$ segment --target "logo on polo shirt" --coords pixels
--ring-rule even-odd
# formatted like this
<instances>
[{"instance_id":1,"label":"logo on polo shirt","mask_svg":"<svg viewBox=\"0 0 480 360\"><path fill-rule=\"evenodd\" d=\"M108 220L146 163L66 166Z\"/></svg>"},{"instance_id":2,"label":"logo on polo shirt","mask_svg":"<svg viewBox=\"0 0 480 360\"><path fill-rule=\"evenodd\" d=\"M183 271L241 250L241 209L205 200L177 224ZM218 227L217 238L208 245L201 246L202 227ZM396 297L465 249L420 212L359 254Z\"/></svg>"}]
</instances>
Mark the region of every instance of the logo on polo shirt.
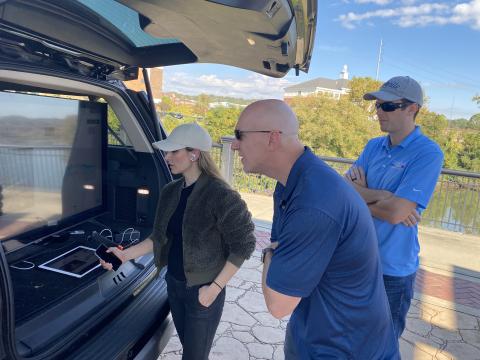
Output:
<instances>
[{"instance_id":1,"label":"logo on polo shirt","mask_svg":"<svg viewBox=\"0 0 480 360\"><path fill-rule=\"evenodd\" d=\"M392 163L392 167L396 169L404 169L406 166L407 165L406 162L398 161L393 161Z\"/></svg>"}]
</instances>

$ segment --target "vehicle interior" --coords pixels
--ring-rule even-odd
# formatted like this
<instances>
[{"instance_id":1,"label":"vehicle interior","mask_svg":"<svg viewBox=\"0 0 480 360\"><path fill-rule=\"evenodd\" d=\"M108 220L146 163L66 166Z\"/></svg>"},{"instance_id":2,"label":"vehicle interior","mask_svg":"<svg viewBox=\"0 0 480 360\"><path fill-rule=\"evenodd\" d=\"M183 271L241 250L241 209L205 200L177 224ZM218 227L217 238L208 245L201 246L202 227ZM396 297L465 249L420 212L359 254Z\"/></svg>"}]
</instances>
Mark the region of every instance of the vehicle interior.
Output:
<instances>
[{"instance_id":1,"label":"vehicle interior","mask_svg":"<svg viewBox=\"0 0 480 360\"><path fill-rule=\"evenodd\" d=\"M124 265L116 272L108 272L100 267L94 251L103 240L107 246L119 245L126 247L145 239L151 232L159 190L169 179L168 174L160 165L163 160L153 150L146 136L152 129L136 120L140 118L114 90L77 81L24 72L1 70L0 75L0 100L6 105L0 120L2 143L0 150L1 163L6 165L0 174L3 199L3 210L0 216L0 242L6 255L13 286L17 345L18 352L24 356L34 355L57 340L59 336L74 333L83 320L95 313L101 318L105 303L124 306L145 281L145 267L152 266L152 255L147 255ZM92 236L93 232L101 234L103 238Z\"/></svg>"}]
</instances>

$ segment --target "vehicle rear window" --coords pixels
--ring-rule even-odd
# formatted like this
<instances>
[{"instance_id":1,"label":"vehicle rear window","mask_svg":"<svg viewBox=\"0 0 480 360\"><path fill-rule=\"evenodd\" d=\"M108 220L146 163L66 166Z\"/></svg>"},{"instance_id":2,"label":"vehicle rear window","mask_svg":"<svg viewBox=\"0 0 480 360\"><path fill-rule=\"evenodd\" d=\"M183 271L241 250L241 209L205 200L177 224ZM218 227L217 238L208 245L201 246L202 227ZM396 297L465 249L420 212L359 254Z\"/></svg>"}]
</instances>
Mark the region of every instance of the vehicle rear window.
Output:
<instances>
[{"instance_id":1,"label":"vehicle rear window","mask_svg":"<svg viewBox=\"0 0 480 360\"><path fill-rule=\"evenodd\" d=\"M95 0L77 0L82 4L86 6L108 21L120 31L124 35L137 47L146 47L151 46L171 44L181 42L175 38L158 38L150 35L143 31L140 25L139 17L139 13L127 7L112 0L105 0L101 1Z\"/></svg>"}]
</instances>

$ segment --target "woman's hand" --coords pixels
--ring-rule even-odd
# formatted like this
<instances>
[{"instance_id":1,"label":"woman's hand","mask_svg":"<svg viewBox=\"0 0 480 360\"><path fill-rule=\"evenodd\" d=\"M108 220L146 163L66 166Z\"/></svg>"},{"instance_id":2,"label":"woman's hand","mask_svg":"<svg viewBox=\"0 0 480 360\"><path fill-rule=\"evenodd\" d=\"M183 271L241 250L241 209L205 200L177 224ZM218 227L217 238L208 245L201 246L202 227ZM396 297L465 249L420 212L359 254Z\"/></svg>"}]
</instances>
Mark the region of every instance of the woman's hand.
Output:
<instances>
[{"instance_id":1,"label":"woman's hand","mask_svg":"<svg viewBox=\"0 0 480 360\"><path fill-rule=\"evenodd\" d=\"M123 250L121 250L115 247L111 247L106 250L107 253L111 253L113 254L121 260L122 264L127 261L126 255ZM103 268L110 271L110 270L114 269L113 268L112 264L104 261L105 260L100 259L100 263Z\"/></svg>"},{"instance_id":2,"label":"woman's hand","mask_svg":"<svg viewBox=\"0 0 480 360\"><path fill-rule=\"evenodd\" d=\"M199 303L205 307L209 307L215 300L222 290L221 288L214 283L211 283L213 284L202 286L199 290Z\"/></svg>"}]
</instances>

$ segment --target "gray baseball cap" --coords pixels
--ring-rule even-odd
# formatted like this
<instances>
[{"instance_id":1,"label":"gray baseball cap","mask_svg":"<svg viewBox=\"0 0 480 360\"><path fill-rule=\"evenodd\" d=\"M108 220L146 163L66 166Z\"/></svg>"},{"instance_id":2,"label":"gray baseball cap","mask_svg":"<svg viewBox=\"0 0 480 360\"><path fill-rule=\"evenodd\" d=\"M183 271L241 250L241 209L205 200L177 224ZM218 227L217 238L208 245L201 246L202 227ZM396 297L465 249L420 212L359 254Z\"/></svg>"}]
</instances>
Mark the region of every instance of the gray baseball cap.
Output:
<instances>
[{"instance_id":1,"label":"gray baseball cap","mask_svg":"<svg viewBox=\"0 0 480 360\"><path fill-rule=\"evenodd\" d=\"M186 148L187 147L204 151L210 151L212 146L212 139L206 130L196 123L187 123L178 126L172 130L167 139L152 143L153 146L164 151L173 151Z\"/></svg>"},{"instance_id":2,"label":"gray baseball cap","mask_svg":"<svg viewBox=\"0 0 480 360\"><path fill-rule=\"evenodd\" d=\"M363 98L366 100L374 100L378 99L384 101L394 101L402 99L406 99L415 103L421 106L423 105L423 92L419 83L408 76L399 76L392 78L383 84L379 90L375 92L366 93Z\"/></svg>"}]
</instances>

